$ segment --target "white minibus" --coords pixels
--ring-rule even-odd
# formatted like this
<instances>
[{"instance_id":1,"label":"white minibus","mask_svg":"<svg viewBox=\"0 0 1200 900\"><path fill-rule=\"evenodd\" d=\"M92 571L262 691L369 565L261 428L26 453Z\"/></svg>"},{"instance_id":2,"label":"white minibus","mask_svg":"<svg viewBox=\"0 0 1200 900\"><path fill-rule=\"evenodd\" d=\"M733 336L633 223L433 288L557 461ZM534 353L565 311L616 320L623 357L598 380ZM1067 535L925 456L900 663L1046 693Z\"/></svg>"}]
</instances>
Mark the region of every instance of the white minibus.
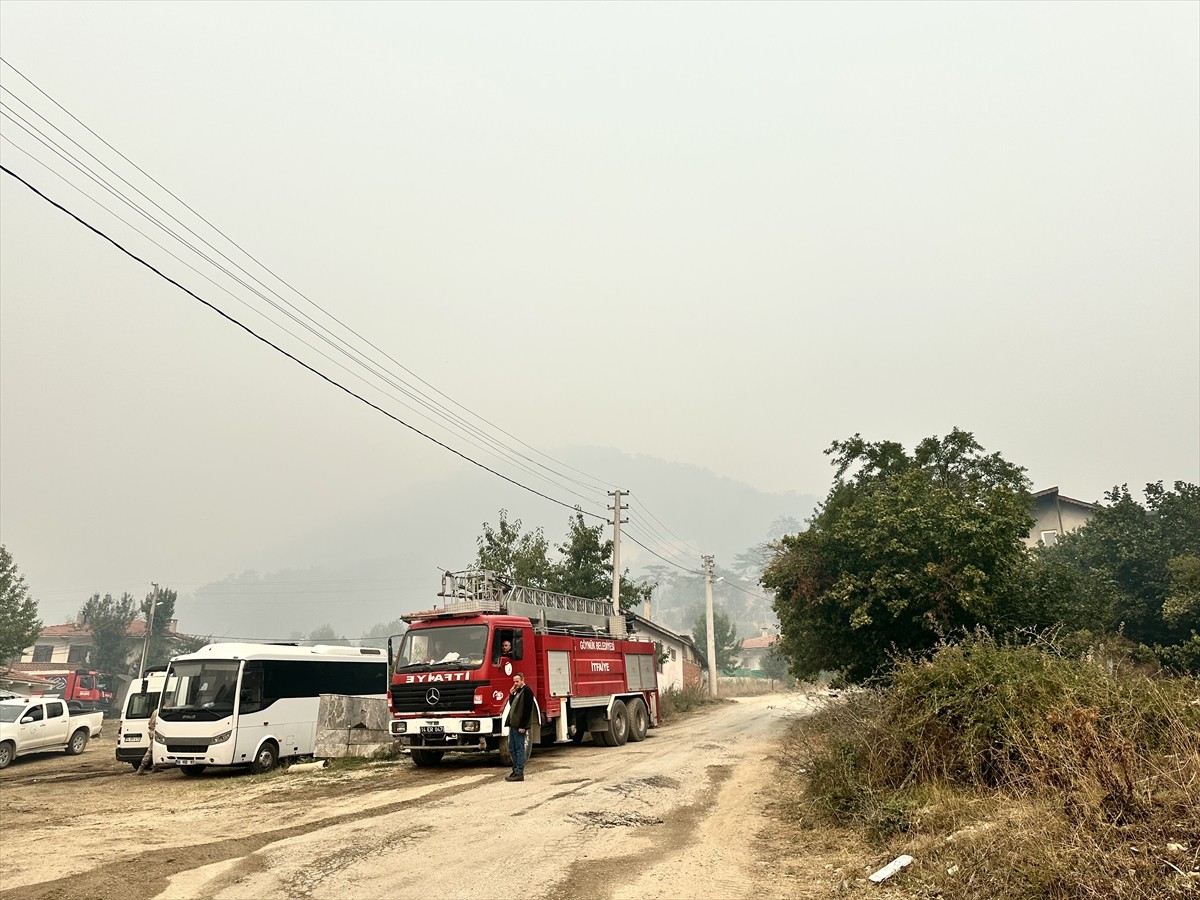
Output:
<instances>
[{"instance_id":1,"label":"white minibus","mask_svg":"<svg viewBox=\"0 0 1200 900\"><path fill-rule=\"evenodd\" d=\"M160 766L178 766L185 775L197 775L209 766L248 766L255 774L270 771L280 759L314 754L320 695L331 694L387 698L387 661L383 650L372 648L234 643L216 643L171 660L167 675L174 688L164 692L155 737L152 762Z\"/></svg>"}]
</instances>

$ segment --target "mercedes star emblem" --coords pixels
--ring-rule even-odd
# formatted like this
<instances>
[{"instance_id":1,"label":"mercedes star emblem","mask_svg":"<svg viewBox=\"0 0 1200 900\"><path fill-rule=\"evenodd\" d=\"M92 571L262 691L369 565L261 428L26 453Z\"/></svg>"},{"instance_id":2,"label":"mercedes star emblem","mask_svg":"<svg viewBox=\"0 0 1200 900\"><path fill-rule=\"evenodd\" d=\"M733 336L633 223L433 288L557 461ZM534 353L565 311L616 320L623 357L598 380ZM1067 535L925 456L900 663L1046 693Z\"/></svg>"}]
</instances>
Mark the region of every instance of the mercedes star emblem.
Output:
<instances>
[{"instance_id":1,"label":"mercedes star emblem","mask_svg":"<svg viewBox=\"0 0 1200 900\"><path fill-rule=\"evenodd\" d=\"M426 694L426 700L428 705L433 706L439 702L440 696L438 689L434 688L430 688Z\"/></svg>"}]
</instances>

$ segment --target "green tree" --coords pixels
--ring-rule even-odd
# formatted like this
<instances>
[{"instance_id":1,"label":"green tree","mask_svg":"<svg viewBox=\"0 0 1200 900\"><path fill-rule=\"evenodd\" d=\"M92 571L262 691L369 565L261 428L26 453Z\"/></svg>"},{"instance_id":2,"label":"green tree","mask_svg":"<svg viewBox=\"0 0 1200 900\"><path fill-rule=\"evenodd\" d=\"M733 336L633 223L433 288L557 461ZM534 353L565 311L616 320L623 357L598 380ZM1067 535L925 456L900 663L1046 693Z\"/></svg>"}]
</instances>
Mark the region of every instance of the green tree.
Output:
<instances>
[{"instance_id":1,"label":"green tree","mask_svg":"<svg viewBox=\"0 0 1200 900\"><path fill-rule=\"evenodd\" d=\"M102 596L96 592L79 610L79 621L89 627L93 635L94 649L90 664L100 672L116 675L135 674L140 658L134 658L139 643L128 635L130 625L137 615L138 606L132 595L126 592L115 600L110 593Z\"/></svg>"},{"instance_id":2,"label":"green tree","mask_svg":"<svg viewBox=\"0 0 1200 900\"><path fill-rule=\"evenodd\" d=\"M340 636L330 623L326 623L314 629L309 635L307 640L313 642L330 642L345 641L344 636Z\"/></svg>"},{"instance_id":3,"label":"green tree","mask_svg":"<svg viewBox=\"0 0 1200 900\"><path fill-rule=\"evenodd\" d=\"M716 665L721 672L728 675L733 673L741 664L737 654L742 651L743 641L737 637L736 629L725 610L714 607L714 645L716 653ZM695 620L692 631L693 640L702 653L707 654L707 614L701 609Z\"/></svg>"},{"instance_id":4,"label":"green tree","mask_svg":"<svg viewBox=\"0 0 1200 900\"><path fill-rule=\"evenodd\" d=\"M1162 613L1165 620L1172 625L1185 625L1195 628L1200 621L1200 557L1193 555L1176 556L1168 562L1171 579L1169 592L1163 604Z\"/></svg>"},{"instance_id":5,"label":"green tree","mask_svg":"<svg viewBox=\"0 0 1200 900\"><path fill-rule=\"evenodd\" d=\"M28 647L34 644L43 627L38 614L38 605L31 595L24 578L19 572L11 555L4 545L0 545L0 666L6 665L15 659Z\"/></svg>"},{"instance_id":6,"label":"green tree","mask_svg":"<svg viewBox=\"0 0 1200 900\"><path fill-rule=\"evenodd\" d=\"M782 647L797 677L812 677L822 670L841 670L851 681L867 677L883 666L893 651L925 651L950 632L992 621L1026 583L1027 557L1023 541L1032 525L1031 502L1024 470L995 453L987 455L969 432L954 429L948 436L925 438L909 455L898 442L866 442L859 435L833 443L826 453L834 457L836 472L833 486L807 530L780 539L761 582L775 592L774 606L782 627Z\"/></svg>"},{"instance_id":7,"label":"green tree","mask_svg":"<svg viewBox=\"0 0 1200 900\"><path fill-rule=\"evenodd\" d=\"M370 628L363 637L363 646L386 649L388 637L397 637L395 644L398 648L399 638L407 631L408 625L403 619L398 618L388 622L378 623Z\"/></svg>"},{"instance_id":8,"label":"green tree","mask_svg":"<svg viewBox=\"0 0 1200 900\"><path fill-rule=\"evenodd\" d=\"M495 572L508 583L534 587L545 587L551 576L552 565L548 558L549 546L541 528L528 532L522 532L522 521L518 519L509 522L507 510L500 509L498 526L494 528L487 522L483 523L483 532L477 539L476 567Z\"/></svg>"},{"instance_id":9,"label":"green tree","mask_svg":"<svg viewBox=\"0 0 1200 900\"><path fill-rule=\"evenodd\" d=\"M1169 491L1160 482L1146 485L1144 506L1134 499L1126 484L1106 493L1105 502L1082 528L1061 537L1055 550L1080 572L1094 573L1110 582L1115 594L1109 629L1121 628L1129 639L1148 645L1169 646L1187 639L1191 631L1199 627L1195 616L1187 616L1188 555L1194 557L1200 545L1200 486L1177 481ZM1179 598L1168 605L1168 596L1174 593ZM1176 617L1176 608L1185 614Z\"/></svg>"},{"instance_id":10,"label":"green tree","mask_svg":"<svg viewBox=\"0 0 1200 900\"><path fill-rule=\"evenodd\" d=\"M143 600L140 607L142 618L149 628L151 603L157 604L154 610L153 626L146 655L146 667L166 664L171 658L181 652L177 638L169 631L171 623L175 618L175 606L177 599L177 591L168 587L149 592Z\"/></svg>"},{"instance_id":11,"label":"green tree","mask_svg":"<svg viewBox=\"0 0 1200 900\"><path fill-rule=\"evenodd\" d=\"M773 689L776 681L788 681L789 660L782 651L780 643L777 642L769 646L762 659L762 672L770 681Z\"/></svg>"},{"instance_id":12,"label":"green tree","mask_svg":"<svg viewBox=\"0 0 1200 900\"><path fill-rule=\"evenodd\" d=\"M604 537L605 525L588 526L579 510L569 519L567 539L556 548L561 559L553 565L546 587L550 590L585 598L600 599L612 596L612 575L613 541ZM625 610L638 610L644 600L649 599L655 586L651 583L637 583L629 578L629 570L625 568L620 577L620 609Z\"/></svg>"}]
</instances>

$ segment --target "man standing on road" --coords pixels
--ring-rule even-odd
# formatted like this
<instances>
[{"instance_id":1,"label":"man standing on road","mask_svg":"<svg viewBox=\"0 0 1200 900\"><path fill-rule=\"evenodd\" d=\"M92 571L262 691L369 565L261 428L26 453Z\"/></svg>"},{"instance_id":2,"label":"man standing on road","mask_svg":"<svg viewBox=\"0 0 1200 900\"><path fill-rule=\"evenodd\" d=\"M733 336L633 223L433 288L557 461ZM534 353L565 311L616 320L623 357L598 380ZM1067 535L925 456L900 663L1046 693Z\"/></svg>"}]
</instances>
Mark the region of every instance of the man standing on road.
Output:
<instances>
[{"instance_id":1,"label":"man standing on road","mask_svg":"<svg viewBox=\"0 0 1200 900\"><path fill-rule=\"evenodd\" d=\"M530 724L534 706L533 693L526 683L523 674L518 672L514 676L514 683L510 693L510 705L507 723L509 727L509 748L513 765L512 772L504 779L508 781L523 781L527 746L526 742L529 738Z\"/></svg>"},{"instance_id":2,"label":"man standing on road","mask_svg":"<svg viewBox=\"0 0 1200 900\"><path fill-rule=\"evenodd\" d=\"M147 733L149 741L147 749L135 774L139 775L143 775L153 770L153 751L157 722L157 710L153 710L147 724Z\"/></svg>"}]
</instances>

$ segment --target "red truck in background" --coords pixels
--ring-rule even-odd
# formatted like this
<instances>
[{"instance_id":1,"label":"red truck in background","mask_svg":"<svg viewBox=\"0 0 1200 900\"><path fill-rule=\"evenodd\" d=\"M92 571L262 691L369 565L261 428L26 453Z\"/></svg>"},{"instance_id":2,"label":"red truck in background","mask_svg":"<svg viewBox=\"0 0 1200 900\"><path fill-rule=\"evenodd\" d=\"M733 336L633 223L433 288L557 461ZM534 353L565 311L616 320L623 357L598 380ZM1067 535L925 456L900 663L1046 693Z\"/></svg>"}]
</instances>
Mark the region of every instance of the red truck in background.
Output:
<instances>
[{"instance_id":1,"label":"red truck in background","mask_svg":"<svg viewBox=\"0 0 1200 900\"><path fill-rule=\"evenodd\" d=\"M655 644L627 635L624 616L613 614L612 603L506 584L489 571L472 570L443 576L442 607L403 616L411 626L396 649L389 640L389 686L390 730L419 767L437 764L447 752L470 753L498 752L505 763L511 763L507 717L509 693L515 673L523 673L536 701L535 718L526 736L530 753L538 743L580 742L590 733L593 741L614 747L642 739L660 722Z\"/></svg>"},{"instance_id":2,"label":"red truck in background","mask_svg":"<svg viewBox=\"0 0 1200 900\"><path fill-rule=\"evenodd\" d=\"M71 710L109 712L114 700L113 679L109 676L95 671L77 670L61 674L49 674L40 676L51 683L50 687L30 691L32 696L61 697Z\"/></svg>"}]
</instances>

